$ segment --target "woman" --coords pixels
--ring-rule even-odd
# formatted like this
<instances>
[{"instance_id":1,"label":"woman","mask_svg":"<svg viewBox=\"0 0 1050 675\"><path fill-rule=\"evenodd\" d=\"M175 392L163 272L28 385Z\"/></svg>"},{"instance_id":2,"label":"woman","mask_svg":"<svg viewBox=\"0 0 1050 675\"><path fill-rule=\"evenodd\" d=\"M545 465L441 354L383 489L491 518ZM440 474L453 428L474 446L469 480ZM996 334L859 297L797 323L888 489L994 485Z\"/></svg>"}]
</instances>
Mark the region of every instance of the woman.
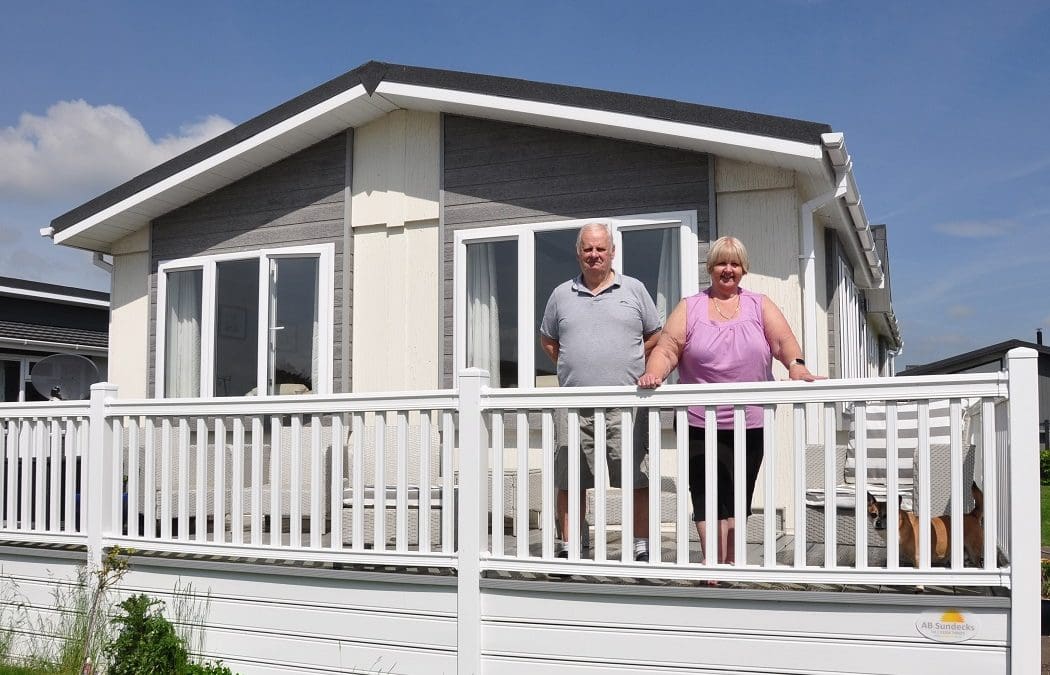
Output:
<instances>
[{"instance_id":1,"label":"woman","mask_svg":"<svg viewBox=\"0 0 1050 675\"><path fill-rule=\"evenodd\" d=\"M787 368L790 379L810 381L823 378L812 374L806 366L801 349L781 311L767 296L742 289L739 284L750 268L745 246L734 237L722 237L712 245L706 262L712 285L707 290L682 300L671 314L638 382L641 388L657 388L677 366L680 384L772 381L771 359L775 358ZM717 412L718 474L717 478L718 564L735 563L733 541L735 526L733 503L733 410L731 406L719 406ZM705 485L705 416L703 407L690 407L688 411L691 462L689 480L695 522L702 546L706 540ZM763 412L761 406L746 406L746 493L747 515L751 515L751 503L763 452Z\"/></svg>"}]
</instances>

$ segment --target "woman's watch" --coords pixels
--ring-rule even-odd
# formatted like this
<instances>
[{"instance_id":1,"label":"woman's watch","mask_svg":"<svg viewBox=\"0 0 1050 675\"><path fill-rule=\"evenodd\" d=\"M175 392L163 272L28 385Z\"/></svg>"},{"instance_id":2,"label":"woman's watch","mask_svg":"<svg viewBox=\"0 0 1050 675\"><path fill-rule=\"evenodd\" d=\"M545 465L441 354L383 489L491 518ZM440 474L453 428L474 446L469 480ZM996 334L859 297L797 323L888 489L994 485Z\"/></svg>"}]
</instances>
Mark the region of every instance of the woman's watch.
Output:
<instances>
[{"instance_id":1,"label":"woman's watch","mask_svg":"<svg viewBox=\"0 0 1050 675\"><path fill-rule=\"evenodd\" d=\"M804 359L800 358L795 358L789 363L788 368L789 368L795 365L800 365L805 366L806 364Z\"/></svg>"}]
</instances>

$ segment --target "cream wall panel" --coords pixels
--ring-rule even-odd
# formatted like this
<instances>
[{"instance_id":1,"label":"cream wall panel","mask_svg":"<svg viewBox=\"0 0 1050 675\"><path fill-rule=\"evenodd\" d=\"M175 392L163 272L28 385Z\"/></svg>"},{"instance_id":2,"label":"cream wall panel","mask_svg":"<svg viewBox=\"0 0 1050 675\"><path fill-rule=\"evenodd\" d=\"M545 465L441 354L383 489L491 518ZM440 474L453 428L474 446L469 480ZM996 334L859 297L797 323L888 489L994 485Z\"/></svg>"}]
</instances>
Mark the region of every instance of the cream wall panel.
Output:
<instances>
[{"instance_id":1,"label":"cream wall panel","mask_svg":"<svg viewBox=\"0 0 1050 675\"><path fill-rule=\"evenodd\" d=\"M718 158L716 162L715 173L715 188L717 192L722 193L773 189L794 187L796 183L794 171L784 169Z\"/></svg>"},{"instance_id":2,"label":"cream wall panel","mask_svg":"<svg viewBox=\"0 0 1050 675\"><path fill-rule=\"evenodd\" d=\"M390 227L401 227L410 222L438 219L439 212L440 138L440 114L398 110L355 130L351 215L353 228L381 224Z\"/></svg>"},{"instance_id":3,"label":"cream wall panel","mask_svg":"<svg viewBox=\"0 0 1050 675\"><path fill-rule=\"evenodd\" d=\"M748 249L751 270L742 283L744 288L767 295L782 311L797 339L801 341L802 331L801 287L799 277L799 198L791 176L781 170L719 159L716 163L717 186L720 191L723 186L733 191L716 193L718 234L738 237ZM776 481L774 486L775 503L790 505L792 500L786 498L793 489L794 474L790 451L792 432L790 415L786 409L779 412L775 426L777 454ZM753 504L756 509L764 509L764 485L767 467L763 467L756 488ZM774 379L787 380L787 372L781 364L774 360L773 369ZM786 523L793 522L793 514L789 507L784 513ZM790 187L775 187L783 183Z\"/></svg>"},{"instance_id":4,"label":"cream wall panel","mask_svg":"<svg viewBox=\"0 0 1050 675\"><path fill-rule=\"evenodd\" d=\"M440 164L440 114L398 110L355 130L351 218L354 241L353 355L353 390L370 391L437 388L440 346L438 240Z\"/></svg>"},{"instance_id":5,"label":"cream wall panel","mask_svg":"<svg viewBox=\"0 0 1050 675\"><path fill-rule=\"evenodd\" d=\"M147 227L116 242L113 248L113 268L111 276L111 305L109 331L108 380L118 385L118 395L122 398L147 398L149 318L149 228Z\"/></svg>"},{"instance_id":6,"label":"cream wall panel","mask_svg":"<svg viewBox=\"0 0 1050 675\"><path fill-rule=\"evenodd\" d=\"M438 229L436 220L397 228L389 228L383 225L359 228L354 231L355 275L353 310L353 382L355 391L411 390L437 388L439 358Z\"/></svg>"}]
</instances>

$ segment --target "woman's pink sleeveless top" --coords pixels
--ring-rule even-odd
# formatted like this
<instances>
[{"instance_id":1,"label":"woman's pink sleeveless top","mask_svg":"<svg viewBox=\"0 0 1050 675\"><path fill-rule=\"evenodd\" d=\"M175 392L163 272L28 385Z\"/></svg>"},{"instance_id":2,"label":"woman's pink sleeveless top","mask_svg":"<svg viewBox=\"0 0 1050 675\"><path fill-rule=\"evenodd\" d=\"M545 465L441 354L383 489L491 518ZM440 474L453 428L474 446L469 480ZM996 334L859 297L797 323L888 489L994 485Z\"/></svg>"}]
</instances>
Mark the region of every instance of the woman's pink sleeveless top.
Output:
<instances>
[{"instance_id":1,"label":"woman's pink sleeveless top","mask_svg":"<svg viewBox=\"0 0 1050 675\"><path fill-rule=\"evenodd\" d=\"M686 340L678 366L679 380L682 384L770 381L772 377L772 356L764 331L762 316L763 295L740 289L740 311L732 320L716 322L709 319L709 295L706 290L687 299ZM746 428L754 428L763 426L763 414L761 406L745 406ZM733 408L729 406L717 406L717 424L720 429L733 429ZM704 406L695 406L688 409L689 425L705 427Z\"/></svg>"}]
</instances>

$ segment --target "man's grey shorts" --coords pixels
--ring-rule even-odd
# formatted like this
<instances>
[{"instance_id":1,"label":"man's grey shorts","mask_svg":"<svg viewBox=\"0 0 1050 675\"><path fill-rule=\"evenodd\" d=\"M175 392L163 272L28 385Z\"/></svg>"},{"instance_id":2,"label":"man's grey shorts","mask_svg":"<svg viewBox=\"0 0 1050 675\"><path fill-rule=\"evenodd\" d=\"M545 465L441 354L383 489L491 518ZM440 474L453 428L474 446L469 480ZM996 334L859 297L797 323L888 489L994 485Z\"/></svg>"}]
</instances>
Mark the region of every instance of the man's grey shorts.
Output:
<instances>
[{"instance_id":1,"label":"man's grey shorts","mask_svg":"<svg viewBox=\"0 0 1050 675\"><path fill-rule=\"evenodd\" d=\"M621 459L621 409L605 409L606 435L606 458L609 480L611 487L620 487L622 482ZM635 409L632 452L633 485L635 489L647 486L648 409ZM581 458L580 463L580 484L583 489L594 488L594 409L579 409ZM555 487L567 491L569 484L569 459L566 417L563 412L557 417L557 445L554 457L554 475Z\"/></svg>"}]
</instances>

